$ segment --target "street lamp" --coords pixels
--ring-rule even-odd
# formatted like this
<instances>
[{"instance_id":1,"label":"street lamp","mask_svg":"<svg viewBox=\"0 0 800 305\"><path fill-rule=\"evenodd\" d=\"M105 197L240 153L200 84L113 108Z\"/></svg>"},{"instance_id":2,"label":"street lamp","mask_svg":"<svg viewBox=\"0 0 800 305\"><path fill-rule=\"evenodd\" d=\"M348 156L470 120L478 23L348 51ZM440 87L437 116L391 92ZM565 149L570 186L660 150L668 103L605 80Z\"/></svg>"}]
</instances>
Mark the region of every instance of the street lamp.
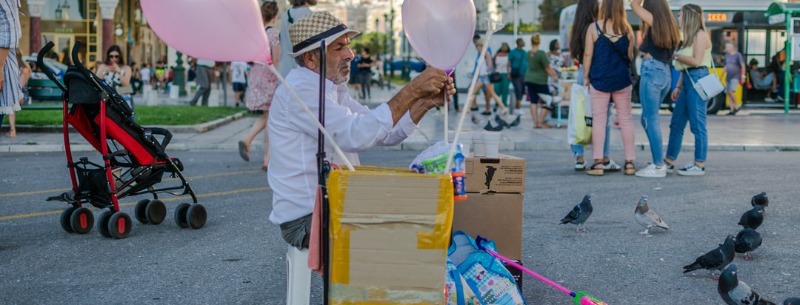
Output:
<instances>
[{"instance_id":1,"label":"street lamp","mask_svg":"<svg viewBox=\"0 0 800 305\"><path fill-rule=\"evenodd\" d=\"M395 49L394 40L394 31L393 33L394 28L393 24L395 15L395 11L392 3L392 7L390 11L390 36L391 34L389 45L390 43L390 61L392 64L390 65L391 69L391 76L394 76L394 53Z\"/></svg>"},{"instance_id":2,"label":"street lamp","mask_svg":"<svg viewBox=\"0 0 800 305\"><path fill-rule=\"evenodd\" d=\"M385 77L387 77L389 72L386 65L386 62L388 62L388 56L387 56L389 52L388 47L388 42L389 30L388 26L389 18L388 13L383 13L384 19L384 26L383 49L383 53L385 57L383 58L384 64L383 68L384 76ZM391 66L391 62L389 62L390 67Z\"/></svg>"}]
</instances>

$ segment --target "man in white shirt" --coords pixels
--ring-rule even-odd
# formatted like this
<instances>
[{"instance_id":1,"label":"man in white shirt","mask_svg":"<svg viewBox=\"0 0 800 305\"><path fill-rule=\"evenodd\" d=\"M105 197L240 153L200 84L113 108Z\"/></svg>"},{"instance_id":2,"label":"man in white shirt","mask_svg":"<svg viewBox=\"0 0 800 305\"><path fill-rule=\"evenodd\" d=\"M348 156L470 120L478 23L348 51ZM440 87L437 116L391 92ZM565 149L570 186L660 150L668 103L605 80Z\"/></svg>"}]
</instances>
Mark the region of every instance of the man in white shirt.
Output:
<instances>
[{"instance_id":1,"label":"man in white shirt","mask_svg":"<svg viewBox=\"0 0 800 305\"><path fill-rule=\"evenodd\" d=\"M355 55L349 47L350 39L359 33L349 29L339 20L328 12L316 12L296 22L289 30L293 51L288 53L299 65L288 74L285 85L278 86L270 109L269 142L271 155L268 174L269 184L273 191L273 208L269 218L271 222L280 225L283 238L290 245L287 254L288 273L286 305L308 304L310 289L310 271L308 267L308 243L312 213L315 200L317 181L316 159L318 134L317 127L309 116L291 96L286 86L291 86L314 114L318 111L319 85L320 41L324 39L327 45L326 56L326 80L325 121L327 130L352 164L359 165L357 153L376 145L396 145L415 132L418 123L428 110L443 103L442 90L446 90L449 96L456 92L451 80L444 72L430 67L414 79L389 101L372 110L360 104L349 95L346 85L350 74L350 62ZM334 156L327 159L334 163L342 163ZM326 151L333 151L326 141Z\"/></svg>"},{"instance_id":2,"label":"man in white shirt","mask_svg":"<svg viewBox=\"0 0 800 305\"><path fill-rule=\"evenodd\" d=\"M280 40L281 54L289 54L292 50L292 44L289 33L290 26L313 12L309 7L317 4L317 0L290 0L291 8L287 9L286 13L282 17L280 23ZM291 70L298 66L292 56L281 56L280 58L279 71L282 77L286 77Z\"/></svg>"},{"instance_id":3,"label":"man in white shirt","mask_svg":"<svg viewBox=\"0 0 800 305\"><path fill-rule=\"evenodd\" d=\"M238 107L240 102L244 103L244 99L243 99L246 88L247 82L247 73L248 65L246 62L238 61L233 61L230 66L231 79L234 93L234 98L236 107Z\"/></svg>"},{"instance_id":4,"label":"man in white shirt","mask_svg":"<svg viewBox=\"0 0 800 305\"><path fill-rule=\"evenodd\" d=\"M208 106L208 100L210 95L211 87L211 83L212 75L211 77L212 70L216 63L213 60L197 59L196 64L196 81L199 88L194 97L190 101L190 105L195 106L197 103L201 96L202 98L202 106Z\"/></svg>"},{"instance_id":5,"label":"man in white shirt","mask_svg":"<svg viewBox=\"0 0 800 305\"><path fill-rule=\"evenodd\" d=\"M140 80L141 80L144 86L150 85L151 76L152 72L148 63L144 63L142 68L139 72L140 76Z\"/></svg>"}]
</instances>

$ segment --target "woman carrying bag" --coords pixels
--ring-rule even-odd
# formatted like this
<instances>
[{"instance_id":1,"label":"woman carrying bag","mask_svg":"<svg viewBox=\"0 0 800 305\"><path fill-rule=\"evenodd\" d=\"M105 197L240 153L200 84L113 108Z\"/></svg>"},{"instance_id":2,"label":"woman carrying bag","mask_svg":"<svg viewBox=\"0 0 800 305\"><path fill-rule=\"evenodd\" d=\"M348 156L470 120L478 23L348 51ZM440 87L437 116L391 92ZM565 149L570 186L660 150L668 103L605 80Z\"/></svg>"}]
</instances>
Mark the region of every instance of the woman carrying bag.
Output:
<instances>
[{"instance_id":1,"label":"woman carrying bag","mask_svg":"<svg viewBox=\"0 0 800 305\"><path fill-rule=\"evenodd\" d=\"M660 105L669 92L671 84L671 71L670 64L673 52L680 42L679 30L668 4L666 0L633 0L631 4L632 11L640 18L643 37L639 49L643 56L641 67L639 87L639 97L642 108L641 123L648 138L653 161L644 168L636 172L636 176L641 177L659 178L666 177L666 168L664 163L663 144L659 115Z\"/></svg>"},{"instance_id":2,"label":"woman carrying bag","mask_svg":"<svg viewBox=\"0 0 800 305\"><path fill-rule=\"evenodd\" d=\"M603 0L598 21L588 26L585 44L584 61L585 69L584 76L590 85L593 121L592 130L593 158L595 163L587 170L587 174L595 176L604 176L603 156L600 147L604 146L609 102L613 99L617 112L622 134L625 157L624 174L629 175L635 174L634 162L635 158L634 137L631 112L631 103L632 81L630 76L631 62L633 51L633 31L627 20L623 0Z\"/></svg>"},{"instance_id":3,"label":"woman carrying bag","mask_svg":"<svg viewBox=\"0 0 800 305\"><path fill-rule=\"evenodd\" d=\"M682 7L678 14L679 23L684 39L679 50L674 55L674 65L681 73L676 87L671 94L672 100L676 101L671 121L669 140L665 162L669 172L674 171L674 164L681 149L684 130L688 120L695 139L695 146L694 161L679 169L677 174L687 176L701 176L705 174L704 162L707 156L708 137L706 128L707 110L706 100L703 99L694 86L696 82L709 75L709 67L713 65L711 54L712 43L704 23L702 7L692 4L687 4Z\"/></svg>"}]
</instances>

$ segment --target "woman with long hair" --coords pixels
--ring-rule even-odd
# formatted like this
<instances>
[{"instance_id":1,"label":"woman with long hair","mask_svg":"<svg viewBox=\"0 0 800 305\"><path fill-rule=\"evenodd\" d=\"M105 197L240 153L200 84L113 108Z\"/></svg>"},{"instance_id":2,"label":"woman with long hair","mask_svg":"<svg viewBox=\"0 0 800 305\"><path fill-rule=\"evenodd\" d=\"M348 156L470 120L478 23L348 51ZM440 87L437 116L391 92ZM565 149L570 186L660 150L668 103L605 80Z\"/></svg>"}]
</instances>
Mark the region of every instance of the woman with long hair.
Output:
<instances>
[{"instance_id":1,"label":"woman with long hair","mask_svg":"<svg viewBox=\"0 0 800 305\"><path fill-rule=\"evenodd\" d=\"M238 143L240 157L249 163L250 157L249 158L251 144L260 131L264 129L264 138L265 140L262 170L267 171L269 162L269 134L267 129L267 125L269 117L269 110L273 96L278 85L277 77L270 71L266 65L258 63L254 63L249 74L249 84L246 89L245 96L245 104L252 112L259 115L258 119L254 123L250 131L246 137ZM271 57L277 70L281 62L280 57L279 32L271 26L274 23L279 10L276 2L272 1L267 1L262 4L261 11L266 33L270 43Z\"/></svg>"},{"instance_id":2,"label":"woman with long hair","mask_svg":"<svg viewBox=\"0 0 800 305\"><path fill-rule=\"evenodd\" d=\"M587 171L587 175L602 176L605 170L603 164L603 151L599 148L604 144L606 136L606 128L609 102L612 98L616 108L621 130L625 155L624 174L629 175L635 174L635 164L634 133L632 124L631 109L631 102L632 82L630 75L633 51L633 31L627 19L623 0L603 0L597 21L588 26L585 42L584 61L585 68L584 77L588 80L592 106L593 123L592 130L592 138L594 163Z\"/></svg>"},{"instance_id":3,"label":"woman with long hair","mask_svg":"<svg viewBox=\"0 0 800 305\"><path fill-rule=\"evenodd\" d=\"M571 32L569 46L571 56L579 62L579 65L576 82L579 85L585 86L584 75L583 57L585 48L585 39L588 26L597 20L599 5L597 0L579 0L576 10L574 23ZM586 169L584 154L584 145L571 143L570 147L574 158L576 159L574 167L576 171L582 171ZM604 171L618 171L622 168L609 158L609 151L610 147L609 140L606 136L603 149L603 159ZM610 134L610 123L605 126L606 130L606 134ZM612 111L608 110L608 116L610 117Z\"/></svg>"},{"instance_id":4,"label":"woman with long hair","mask_svg":"<svg viewBox=\"0 0 800 305\"><path fill-rule=\"evenodd\" d=\"M475 65L473 72L479 75L473 95L470 98L469 104L471 108L476 109L478 104L475 102L478 93L482 88L485 95L485 111L480 114L488 116L492 114L491 107L491 100L494 99L498 108L500 108L499 114L503 116L507 112L506 107L502 102L501 98L497 95L491 82L489 76L494 70L494 66L491 53L491 49L488 49L482 61L480 58L476 58ZM479 57L483 50L485 42L481 39L479 39L474 41Z\"/></svg>"},{"instance_id":5,"label":"woman with long hair","mask_svg":"<svg viewBox=\"0 0 800 305\"><path fill-rule=\"evenodd\" d=\"M534 128L548 128L552 127L545 121L549 113L544 101L539 95L551 95L548 83L548 77L558 78L555 72L550 66L550 62L548 56L544 51L539 49L541 38L539 34L534 34L531 38L532 49L529 51L527 56L528 68L525 74L525 82L530 103L530 109L534 124Z\"/></svg>"},{"instance_id":6,"label":"woman with long hair","mask_svg":"<svg viewBox=\"0 0 800 305\"><path fill-rule=\"evenodd\" d=\"M509 55L511 50L509 44L505 42L503 42L493 59L495 64L496 69L495 71L499 73L501 77L500 81L494 84L494 90L501 98L503 105L508 106L508 101L510 81L509 75L510 73L510 68ZM511 108L512 113L514 108Z\"/></svg>"},{"instance_id":7,"label":"woman with long hair","mask_svg":"<svg viewBox=\"0 0 800 305\"><path fill-rule=\"evenodd\" d=\"M670 126L670 132L668 146L664 162L670 172L674 170L674 164L681 149L684 130L688 120L695 139L695 146L694 161L676 171L679 175L690 176L700 176L705 174L704 164L707 156L708 137L706 127L706 117L707 105L694 88L693 83L709 74L708 68L713 64L711 55L712 43L704 23L702 7L692 4L682 6L678 16L680 28L684 39L674 57L674 64L677 70L681 71L678 83L670 96L675 103Z\"/></svg>"},{"instance_id":8,"label":"woman with long hair","mask_svg":"<svg viewBox=\"0 0 800 305\"><path fill-rule=\"evenodd\" d=\"M119 95L128 103L132 110L134 109L132 96L133 90L130 82L132 75L132 69L127 65L126 65L123 57L121 48L117 45L112 45L107 49L105 60L97 69L97 75L105 80L105 82L116 90Z\"/></svg>"},{"instance_id":9,"label":"woman with long hair","mask_svg":"<svg viewBox=\"0 0 800 305\"><path fill-rule=\"evenodd\" d=\"M642 41L639 49L643 57L640 73L639 90L639 98L642 109L641 123L647 135L653 161L644 168L636 172L636 176L642 177L661 178L666 176L666 170L663 159L663 143L659 120L659 113L660 105L669 92L671 84L671 73L670 62L674 51L680 42L678 27L666 0L633 0L631 4L632 10L641 19Z\"/></svg>"}]
</instances>

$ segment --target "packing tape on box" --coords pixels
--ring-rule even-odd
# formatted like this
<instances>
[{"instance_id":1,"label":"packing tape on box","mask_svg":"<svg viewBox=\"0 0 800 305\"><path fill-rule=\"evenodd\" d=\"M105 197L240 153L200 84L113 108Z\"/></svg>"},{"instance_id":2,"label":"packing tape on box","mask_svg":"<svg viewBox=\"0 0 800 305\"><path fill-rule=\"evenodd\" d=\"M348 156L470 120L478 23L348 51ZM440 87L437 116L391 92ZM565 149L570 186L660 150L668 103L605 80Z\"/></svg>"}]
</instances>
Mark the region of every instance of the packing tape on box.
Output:
<instances>
[{"instance_id":1,"label":"packing tape on box","mask_svg":"<svg viewBox=\"0 0 800 305\"><path fill-rule=\"evenodd\" d=\"M328 189L332 261L331 268L331 304L438 304L443 298L442 286L446 267L446 255L453 218L453 185L450 175L427 175L412 173L403 168L360 167L355 171L333 170L328 177ZM408 269L412 274L401 272Z\"/></svg>"}]
</instances>

